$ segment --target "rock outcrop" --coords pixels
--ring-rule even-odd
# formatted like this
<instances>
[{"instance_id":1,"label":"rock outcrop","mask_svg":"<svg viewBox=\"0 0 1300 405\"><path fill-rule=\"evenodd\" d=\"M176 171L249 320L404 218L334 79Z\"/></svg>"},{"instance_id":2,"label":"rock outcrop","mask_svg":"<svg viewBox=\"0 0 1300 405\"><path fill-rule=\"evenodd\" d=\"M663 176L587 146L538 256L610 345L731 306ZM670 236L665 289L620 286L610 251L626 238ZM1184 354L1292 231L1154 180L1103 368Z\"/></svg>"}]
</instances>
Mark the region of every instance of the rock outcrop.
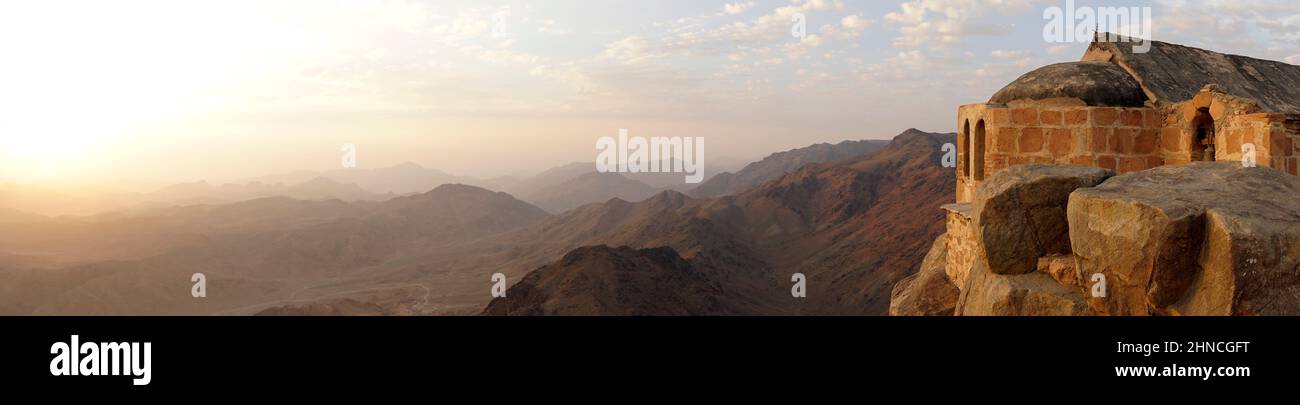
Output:
<instances>
[{"instance_id":1,"label":"rock outcrop","mask_svg":"<svg viewBox=\"0 0 1300 405\"><path fill-rule=\"evenodd\" d=\"M949 316L954 314L960 291L950 280L945 271L947 248L945 234L936 239L924 260L918 273L905 278L895 285L892 291L889 312L890 316Z\"/></svg>"},{"instance_id":2,"label":"rock outcrop","mask_svg":"<svg viewBox=\"0 0 1300 405\"><path fill-rule=\"evenodd\" d=\"M1075 316L1092 314L1087 303L1080 292L1060 284L1047 274L1035 273L1012 275L993 274L983 263L976 263L968 278L968 283L962 291L957 307L957 315L972 316Z\"/></svg>"},{"instance_id":3,"label":"rock outcrop","mask_svg":"<svg viewBox=\"0 0 1300 405\"><path fill-rule=\"evenodd\" d=\"M1069 205L1070 237L1082 275L1103 274L1109 287L1103 310L1113 315L1181 314L1192 315L1300 315L1300 179L1268 168L1245 168L1237 163L1206 163L1162 167L1118 176L1095 188L1080 190L1071 196Z\"/></svg>"},{"instance_id":4,"label":"rock outcrop","mask_svg":"<svg viewBox=\"0 0 1300 405\"><path fill-rule=\"evenodd\" d=\"M1268 168L1246 168L1235 162L1208 162L1166 166L1112 177L1101 169L1043 165L1013 166L994 175L976 193L973 225L954 228L950 221L946 244L976 240L973 260L948 260L947 269L937 269L929 256L919 272L896 285L890 314L911 315L937 315L934 302L947 302L951 292L935 286L934 273L961 289L953 313L964 315L1300 315L1300 179ZM952 283L952 274L966 274L962 283ZM931 251L950 253L951 246L935 247Z\"/></svg>"},{"instance_id":5,"label":"rock outcrop","mask_svg":"<svg viewBox=\"0 0 1300 405\"><path fill-rule=\"evenodd\" d=\"M1036 271L1038 258L1051 254L1070 254L1070 244L1065 208L1071 192L1083 187L1093 187L1114 174L1110 171L1091 167L1062 165L1031 164L1015 166L999 171L988 179L978 190L974 202L973 214L978 249L985 253L983 258L992 274L1025 274Z\"/></svg>"}]
</instances>

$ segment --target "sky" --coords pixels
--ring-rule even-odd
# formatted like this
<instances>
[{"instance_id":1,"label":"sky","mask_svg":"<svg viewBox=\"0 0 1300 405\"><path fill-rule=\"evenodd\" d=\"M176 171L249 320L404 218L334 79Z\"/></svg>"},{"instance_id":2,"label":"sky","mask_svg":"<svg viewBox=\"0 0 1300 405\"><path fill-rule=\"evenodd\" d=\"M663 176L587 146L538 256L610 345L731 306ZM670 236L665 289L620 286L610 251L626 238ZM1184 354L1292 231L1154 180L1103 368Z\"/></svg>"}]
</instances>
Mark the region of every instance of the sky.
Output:
<instances>
[{"instance_id":1,"label":"sky","mask_svg":"<svg viewBox=\"0 0 1300 405\"><path fill-rule=\"evenodd\" d=\"M705 1L700 0L394 1L137 1L10 1L0 7L0 182L71 183L132 179L154 181L227 181L284 171L339 169L342 144L356 145L358 167L384 167L408 161L462 175L484 177L531 172L573 161L593 161L595 140L627 128L632 136L704 137L712 159L754 159L775 151L850 139L886 139L911 127L937 132L953 132L956 106L984 101L1009 81L1038 66L1079 59L1087 43L1054 43L1043 38L1045 8L1067 6L1066 1L990 0L843 1L839 0ZM1074 1L1074 6L1151 6L1151 36L1157 40L1300 64L1300 3L1289 0L1197 1L1159 0L1150 2ZM797 15L803 15L804 36L793 36Z\"/></svg>"}]
</instances>

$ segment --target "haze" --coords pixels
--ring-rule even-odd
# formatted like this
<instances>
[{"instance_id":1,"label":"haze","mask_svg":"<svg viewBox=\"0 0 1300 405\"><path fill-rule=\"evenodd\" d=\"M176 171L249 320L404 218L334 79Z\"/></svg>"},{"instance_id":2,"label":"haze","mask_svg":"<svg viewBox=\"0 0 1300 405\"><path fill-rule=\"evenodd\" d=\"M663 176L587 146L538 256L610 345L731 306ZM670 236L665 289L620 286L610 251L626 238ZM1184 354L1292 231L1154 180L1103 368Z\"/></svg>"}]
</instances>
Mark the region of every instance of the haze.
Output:
<instances>
[{"instance_id":1,"label":"haze","mask_svg":"<svg viewBox=\"0 0 1300 405\"><path fill-rule=\"evenodd\" d=\"M1077 58L1084 44L1045 44L1041 37L1043 3L1030 0L931 0L895 2L825 0L709 2L678 0L653 2L597 1L500 2L496 1L255 1L7 2L0 6L0 112L0 182L78 184L120 180L168 182L204 179L219 182L302 169L338 169L341 144L356 143L360 167L385 167L408 161L462 175L486 177L538 170L573 161L591 161L595 139L628 127L635 136L706 136L711 157L743 160L818 142L888 137L910 127L949 132L952 106L979 101L1030 67ZM1237 51L1253 56L1299 62L1300 21L1269 16L1295 14L1295 5L1286 1L1198 2L1193 6L1174 0L1154 2L1156 39ZM808 37L791 37L791 15L806 13Z\"/></svg>"}]
</instances>

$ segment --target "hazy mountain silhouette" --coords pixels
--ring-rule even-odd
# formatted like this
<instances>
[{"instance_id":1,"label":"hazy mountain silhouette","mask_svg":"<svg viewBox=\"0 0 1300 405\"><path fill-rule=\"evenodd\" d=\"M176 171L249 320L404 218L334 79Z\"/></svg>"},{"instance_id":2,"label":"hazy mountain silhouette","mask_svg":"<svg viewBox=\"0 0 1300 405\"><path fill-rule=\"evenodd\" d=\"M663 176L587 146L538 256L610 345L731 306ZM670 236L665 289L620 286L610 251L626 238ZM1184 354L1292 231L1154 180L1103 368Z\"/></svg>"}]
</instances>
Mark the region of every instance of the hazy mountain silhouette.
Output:
<instances>
[{"instance_id":1,"label":"hazy mountain silhouette","mask_svg":"<svg viewBox=\"0 0 1300 405\"><path fill-rule=\"evenodd\" d=\"M365 190L375 193L388 193L399 194L422 193L444 184L474 184L474 179L452 175L437 169L426 168L414 163L408 162L389 167L377 168L357 168L339 169L323 172L303 171L252 178L248 182L257 182L271 184L296 184L306 182L315 178L325 178L341 183L354 184Z\"/></svg>"},{"instance_id":2,"label":"hazy mountain silhouette","mask_svg":"<svg viewBox=\"0 0 1300 405\"><path fill-rule=\"evenodd\" d=\"M292 302L301 297L310 303L317 287L327 290L335 283L344 285L353 280L370 287L386 282L381 273L385 263L459 245L472 245L479 239L547 219L545 211L505 194L463 185L444 185L426 193L379 202L305 201L281 197L252 200L233 204L188 206L77 218L41 218L0 228L0 253L58 258L44 268L0 266L0 313L155 314L212 313L257 303ZM202 300L189 297L190 275L203 272L208 278L211 294Z\"/></svg>"},{"instance_id":3,"label":"hazy mountain silhouette","mask_svg":"<svg viewBox=\"0 0 1300 405\"><path fill-rule=\"evenodd\" d=\"M175 184L150 193L145 193L139 197L140 203L147 206L173 205L220 204L272 197L285 197L303 200L316 200L337 199L345 201L375 201L393 198L394 194L378 194L370 192L355 184L346 184L323 177L315 177L293 185L253 182L242 184L231 183L214 186L205 181Z\"/></svg>"},{"instance_id":4,"label":"hazy mountain silhouette","mask_svg":"<svg viewBox=\"0 0 1300 405\"><path fill-rule=\"evenodd\" d=\"M9 185L0 187L0 207L45 215L92 215L121 210L138 210L202 204L224 204L271 197L285 197L304 200L318 200L337 199L345 201L377 201L392 198L395 194L379 194L370 192L354 184L346 184L322 177L313 177L298 183L287 184L254 182L239 184L214 185L204 181L171 184L150 192L131 192L111 190L98 190L80 195L76 195L48 190L40 187Z\"/></svg>"},{"instance_id":5,"label":"hazy mountain silhouette","mask_svg":"<svg viewBox=\"0 0 1300 405\"><path fill-rule=\"evenodd\" d=\"M704 182L689 192L691 196L699 198L717 197L736 193L747 190L791 172L809 164L834 162L854 158L876 152L887 145L890 141L880 140L863 140L859 141L844 141L834 145L826 143L818 144L802 148L772 154L757 162L752 163L735 173L721 173Z\"/></svg>"},{"instance_id":6,"label":"hazy mountain silhouette","mask_svg":"<svg viewBox=\"0 0 1300 405\"><path fill-rule=\"evenodd\" d=\"M490 300L491 274L502 273L518 288L533 288L537 294L512 292L510 296L540 299L494 304L513 313L662 313L670 309L648 301L679 300L690 313L761 314L823 314L884 313L891 285L917 265L928 244L942 229L941 217L931 213L952 194L952 171L939 166L940 145L954 137L909 131L874 155L831 164L813 164L742 193L715 199L694 199L675 191L663 191L635 203L617 197L552 215L509 194L458 184L441 185L425 192L381 201L301 200L275 196L234 203L133 209L86 217L48 217L8 212L0 229L0 314L342 314L378 312L388 314L469 314L482 312ZM791 273L808 275L808 299L790 298ZM200 299L189 296L194 272L207 275L208 297ZM603 245L633 250L591 248L567 264L563 259L578 248ZM707 297L687 297L673 291L711 291ZM171 191L201 191L212 185L192 184ZM516 283L538 268L548 268L525 284ZM339 182L332 179L303 186L309 190ZM591 277L585 282L570 282L570 277ZM630 285L646 294L627 293Z\"/></svg>"},{"instance_id":7,"label":"hazy mountain silhouette","mask_svg":"<svg viewBox=\"0 0 1300 405\"><path fill-rule=\"evenodd\" d=\"M589 203L606 201L615 198L631 201L641 201L654 195L658 190L638 181L630 179L618 173L602 173L592 172L583 174L555 185L522 196L522 198L552 213L560 213Z\"/></svg>"}]
</instances>

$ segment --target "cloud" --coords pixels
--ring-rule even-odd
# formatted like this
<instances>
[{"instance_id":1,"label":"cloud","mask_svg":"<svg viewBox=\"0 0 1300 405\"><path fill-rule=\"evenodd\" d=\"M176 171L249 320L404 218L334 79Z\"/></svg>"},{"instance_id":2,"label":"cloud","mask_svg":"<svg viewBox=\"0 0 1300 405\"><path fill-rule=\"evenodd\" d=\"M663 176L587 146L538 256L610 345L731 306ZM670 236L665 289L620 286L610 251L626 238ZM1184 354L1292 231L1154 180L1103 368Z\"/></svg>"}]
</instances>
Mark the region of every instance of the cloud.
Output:
<instances>
[{"instance_id":1,"label":"cloud","mask_svg":"<svg viewBox=\"0 0 1300 405\"><path fill-rule=\"evenodd\" d=\"M607 45L603 53L607 57L621 62L627 64L635 64L644 62L655 59L667 57L668 53L649 40L641 37L627 37Z\"/></svg>"},{"instance_id":2,"label":"cloud","mask_svg":"<svg viewBox=\"0 0 1300 405\"><path fill-rule=\"evenodd\" d=\"M1300 45L1300 3L1289 0L1192 1L1180 0L1157 0L1158 7L1154 12L1152 27L1156 40L1172 42L1214 50L1277 60L1287 60Z\"/></svg>"},{"instance_id":3,"label":"cloud","mask_svg":"<svg viewBox=\"0 0 1300 405\"><path fill-rule=\"evenodd\" d=\"M995 50L990 53L990 55L999 58L1021 58L1028 54L1028 52L1023 50Z\"/></svg>"},{"instance_id":4,"label":"cloud","mask_svg":"<svg viewBox=\"0 0 1300 405\"><path fill-rule=\"evenodd\" d=\"M1019 15L1028 12L1035 0L914 0L900 4L900 10L885 14L886 26L896 29L900 34L894 41L895 46L904 48L935 47L951 48L963 44L966 37L980 35L1005 35L1011 32L1012 26L982 21L980 18L990 13L1001 15Z\"/></svg>"},{"instance_id":5,"label":"cloud","mask_svg":"<svg viewBox=\"0 0 1300 405\"><path fill-rule=\"evenodd\" d=\"M467 9L459 12L457 16L449 22L441 24L433 28L433 33L441 35L440 40L445 43L457 43L480 38L489 32L491 21L489 15L479 9Z\"/></svg>"},{"instance_id":6,"label":"cloud","mask_svg":"<svg viewBox=\"0 0 1300 405\"><path fill-rule=\"evenodd\" d=\"M1066 55L1070 53L1076 47L1069 45L1055 45L1047 48L1048 55L1059 56Z\"/></svg>"},{"instance_id":7,"label":"cloud","mask_svg":"<svg viewBox=\"0 0 1300 405\"><path fill-rule=\"evenodd\" d=\"M551 19L546 19L539 22L537 30L538 33L550 35L565 35L569 33L568 30L558 27L556 21Z\"/></svg>"},{"instance_id":8,"label":"cloud","mask_svg":"<svg viewBox=\"0 0 1300 405\"><path fill-rule=\"evenodd\" d=\"M866 19L860 14L853 14L855 15L844 16L840 21L841 26L847 29L854 30L862 30L869 27L874 24L875 20Z\"/></svg>"},{"instance_id":9,"label":"cloud","mask_svg":"<svg viewBox=\"0 0 1300 405\"><path fill-rule=\"evenodd\" d=\"M495 47L486 47L478 45L468 45L458 48L461 52L485 62L496 64L535 64L543 59L536 55L512 50L513 40L503 40Z\"/></svg>"},{"instance_id":10,"label":"cloud","mask_svg":"<svg viewBox=\"0 0 1300 405\"><path fill-rule=\"evenodd\" d=\"M733 15L740 14L752 8L756 4L752 2L739 3L741 2L733 3L729 3L724 5L724 11L726 14Z\"/></svg>"}]
</instances>

